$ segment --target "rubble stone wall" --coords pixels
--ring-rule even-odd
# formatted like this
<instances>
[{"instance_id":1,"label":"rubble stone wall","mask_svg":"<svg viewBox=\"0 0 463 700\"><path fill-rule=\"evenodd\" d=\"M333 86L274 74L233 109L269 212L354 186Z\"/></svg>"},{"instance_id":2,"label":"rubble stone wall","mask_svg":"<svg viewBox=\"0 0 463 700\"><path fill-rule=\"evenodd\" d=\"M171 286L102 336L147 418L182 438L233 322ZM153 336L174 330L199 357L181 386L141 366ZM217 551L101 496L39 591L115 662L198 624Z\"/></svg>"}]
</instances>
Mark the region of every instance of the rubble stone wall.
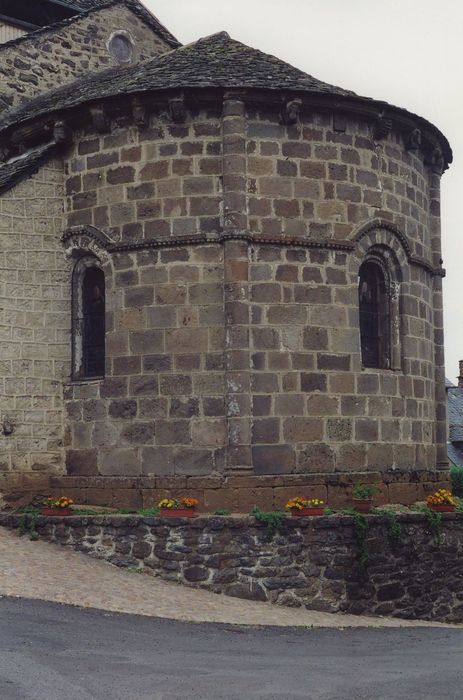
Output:
<instances>
[{"instance_id":1,"label":"rubble stone wall","mask_svg":"<svg viewBox=\"0 0 463 700\"><path fill-rule=\"evenodd\" d=\"M136 567L171 581L243 598L331 612L393 616L403 618L463 622L462 563L463 535L461 514L444 514L439 533L431 532L424 514L408 513L396 515L401 530L398 539L391 542L386 517L367 516L368 528L366 539L367 560L364 566L360 565L358 541L353 517L335 516L312 518L287 518L276 533L269 533L265 526L248 517L200 517L195 520L114 516L99 516L59 518L38 518L37 529L39 536L51 542L69 546L122 567ZM0 524L12 527L18 527L19 516L1 515Z\"/></svg>"},{"instance_id":2,"label":"rubble stone wall","mask_svg":"<svg viewBox=\"0 0 463 700\"><path fill-rule=\"evenodd\" d=\"M165 52L170 46L130 10L123 6L106 8L63 23L62 28L58 30L52 27L19 38L0 47L0 82L1 86L0 111L20 104L42 93L74 80L81 76L117 65L107 48L107 43L113 33L121 30L129 33L134 43L134 62L142 61Z\"/></svg>"}]
</instances>

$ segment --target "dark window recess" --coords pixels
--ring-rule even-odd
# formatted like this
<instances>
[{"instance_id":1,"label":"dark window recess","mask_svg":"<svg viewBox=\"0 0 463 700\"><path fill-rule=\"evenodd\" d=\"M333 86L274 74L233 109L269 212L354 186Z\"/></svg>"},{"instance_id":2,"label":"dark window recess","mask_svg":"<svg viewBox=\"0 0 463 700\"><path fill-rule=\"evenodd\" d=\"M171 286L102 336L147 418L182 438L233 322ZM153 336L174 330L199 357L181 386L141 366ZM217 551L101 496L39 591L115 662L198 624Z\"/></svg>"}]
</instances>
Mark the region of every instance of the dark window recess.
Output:
<instances>
[{"instance_id":1,"label":"dark window recess","mask_svg":"<svg viewBox=\"0 0 463 700\"><path fill-rule=\"evenodd\" d=\"M81 377L92 377L103 376L105 371L105 283L103 271L96 267L90 267L85 272L82 282L82 312L77 319L78 328L76 332L82 336L82 352L80 372Z\"/></svg>"},{"instance_id":2,"label":"dark window recess","mask_svg":"<svg viewBox=\"0 0 463 700\"><path fill-rule=\"evenodd\" d=\"M375 262L368 261L362 264L359 273L359 315L362 363L364 367L388 369L391 365L390 358L390 303L388 290L384 273L380 265Z\"/></svg>"}]
</instances>

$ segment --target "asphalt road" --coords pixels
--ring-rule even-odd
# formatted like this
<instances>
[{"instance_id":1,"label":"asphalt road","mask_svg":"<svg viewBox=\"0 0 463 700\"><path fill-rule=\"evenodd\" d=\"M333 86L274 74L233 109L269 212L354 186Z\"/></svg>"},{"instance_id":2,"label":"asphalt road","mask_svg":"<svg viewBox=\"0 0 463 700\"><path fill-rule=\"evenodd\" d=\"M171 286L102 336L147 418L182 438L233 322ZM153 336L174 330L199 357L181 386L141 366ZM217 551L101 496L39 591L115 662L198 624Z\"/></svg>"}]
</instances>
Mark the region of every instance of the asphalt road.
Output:
<instances>
[{"instance_id":1,"label":"asphalt road","mask_svg":"<svg viewBox=\"0 0 463 700\"><path fill-rule=\"evenodd\" d=\"M271 700L315 699L320 700L420 700L461 699L463 695L463 631L445 628L324 630L320 629L252 628L186 623L70 607L46 602L2 598L0 602L0 700L192 700L246 700L252 698Z\"/></svg>"}]
</instances>

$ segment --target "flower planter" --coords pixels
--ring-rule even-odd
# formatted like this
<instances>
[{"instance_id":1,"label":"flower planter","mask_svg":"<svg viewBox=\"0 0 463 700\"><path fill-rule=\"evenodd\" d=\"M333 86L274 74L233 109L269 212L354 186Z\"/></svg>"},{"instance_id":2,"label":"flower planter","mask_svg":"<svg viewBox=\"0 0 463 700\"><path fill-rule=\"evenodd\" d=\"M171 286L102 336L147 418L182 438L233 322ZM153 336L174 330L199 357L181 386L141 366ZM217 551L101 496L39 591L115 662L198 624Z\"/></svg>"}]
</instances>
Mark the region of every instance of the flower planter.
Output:
<instances>
[{"instance_id":1,"label":"flower planter","mask_svg":"<svg viewBox=\"0 0 463 700\"><path fill-rule=\"evenodd\" d=\"M56 508L43 507L41 511L41 515L49 517L58 516L68 516L72 515L72 509L67 507L61 508L60 507Z\"/></svg>"},{"instance_id":2,"label":"flower planter","mask_svg":"<svg viewBox=\"0 0 463 700\"><path fill-rule=\"evenodd\" d=\"M438 512L454 512L455 510L455 506L450 504L435 504L433 505L429 505L428 507L432 510Z\"/></svg>"},{"instance_id":3,"label":"flower planter","mask_svg":"<svg viewBox=\"0 0 463 700\"><path fill-rule=\"evenodd\" d=\"M195 508L161 508L159 515L162 517L183 517L192 518L196 517Z\"/></svg>"},{"instance_id":4,"label":"flower planter","mask_svg":"<svg viewBox=\"0 0 463 700\"><path fill-rule=\"evenodd\" d=\"M318 507L309 508L307 507L299 509L295 508L291 509L291 513L292 517L296 517L307 516L309 517L314 516L320 516L324 514L324 506Z\"/></svg>"},{"instance_id":5,"label":"flower planter","mask_svg":"<svg viewBox=\"0 0 463 700\"><path fill-rule=\"evenodd\" d=\"M370 513L372 506L372 499L353 499L352 502L353 507L357 512L364 513Z\"/></svg>"}]
</instances>

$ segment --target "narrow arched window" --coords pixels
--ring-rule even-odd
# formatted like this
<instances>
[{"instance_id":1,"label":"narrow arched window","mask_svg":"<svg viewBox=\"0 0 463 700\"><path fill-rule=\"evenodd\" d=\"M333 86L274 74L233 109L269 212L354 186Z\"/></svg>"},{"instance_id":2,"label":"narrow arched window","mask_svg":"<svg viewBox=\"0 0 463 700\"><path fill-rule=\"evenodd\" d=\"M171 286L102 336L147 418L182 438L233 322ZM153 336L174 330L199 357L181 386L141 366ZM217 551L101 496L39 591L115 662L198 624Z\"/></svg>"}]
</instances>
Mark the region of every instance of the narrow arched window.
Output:
<instances>
[{"instance_id":1,"label":"narrow arched window","mask_svg":"<svg viewBox=\"0 0 463 700\"><path fill-rule=\"evenodd\" d=\"M362 363L364 367L377 368L391 368L390 345L390 303L388 287L386 276L382 266L377 261L367 260L361 265L359 273L359 316Z\"/></svg>"},{"instance_id":2,"label":"narrow arched window","mask_svg":"<svg viewBox=\"0 0 463 700\"><path fill-rule=\"evenodd\" d=\"M73 275L73 376L77 379L103 377L105 370L105 280L103 272L96 257L92 256L86 256L78 261L75 267Z\"/></svg>"}]
</instances>

